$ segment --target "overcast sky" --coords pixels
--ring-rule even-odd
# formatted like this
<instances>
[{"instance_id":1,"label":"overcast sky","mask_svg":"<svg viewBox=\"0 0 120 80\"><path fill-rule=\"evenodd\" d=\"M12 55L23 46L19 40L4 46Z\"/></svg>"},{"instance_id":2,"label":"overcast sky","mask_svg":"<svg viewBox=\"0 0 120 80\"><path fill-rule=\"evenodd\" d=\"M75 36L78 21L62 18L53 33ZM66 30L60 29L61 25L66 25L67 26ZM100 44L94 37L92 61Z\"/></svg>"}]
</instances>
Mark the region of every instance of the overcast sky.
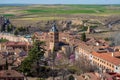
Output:
<instances>
[{"instance_id":1,"label":"overcast sky","mask_svg":"<svg viewBox=\"0 0 120 80\"><path fill-rule=\"evenodd\" d=\"M9 4L7 3L15 4L13 3L22 4L120 4L120 0L0 0L0 4Z\"/></svg>"}]
</instances>

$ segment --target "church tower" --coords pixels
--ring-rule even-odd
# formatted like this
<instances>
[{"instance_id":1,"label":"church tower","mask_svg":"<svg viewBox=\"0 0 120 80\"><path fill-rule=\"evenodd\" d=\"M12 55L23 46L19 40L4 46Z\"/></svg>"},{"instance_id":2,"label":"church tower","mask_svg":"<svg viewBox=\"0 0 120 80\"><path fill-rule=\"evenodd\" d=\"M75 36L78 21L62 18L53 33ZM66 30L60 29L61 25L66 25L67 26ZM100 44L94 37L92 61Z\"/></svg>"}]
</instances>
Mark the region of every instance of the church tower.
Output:
<instances>
[{"instance_id":1,"label":"church tower","mask_svg":"<svg viewBox=\"0 0 120 80\"><path fill-rule=\"evenodd\" d=\"M50 30L49 35L49 48L52 52L54 50L52 49L57 50L58 50L59 46L59 32L57 28L56 29L56 25L55 22Z\"/></svg>"}]
</instances>

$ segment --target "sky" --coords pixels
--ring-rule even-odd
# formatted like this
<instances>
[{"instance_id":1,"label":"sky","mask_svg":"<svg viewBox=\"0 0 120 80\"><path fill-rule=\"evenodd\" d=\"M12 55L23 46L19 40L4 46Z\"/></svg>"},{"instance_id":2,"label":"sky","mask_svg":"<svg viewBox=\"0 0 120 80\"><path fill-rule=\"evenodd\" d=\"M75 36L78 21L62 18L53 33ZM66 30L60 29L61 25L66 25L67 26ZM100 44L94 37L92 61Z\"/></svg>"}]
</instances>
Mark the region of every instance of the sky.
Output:
<instances>
[{"instance_id":1,"label":"sky","mask_svg":"<svg viewBox=\"0 0 120 80\"><path fill-rule=\"evenodd\" d=\"M120 4L120 0L0 0L0 4L15 4L13 3L20 4Z\"/></svg>"}]
</instances>

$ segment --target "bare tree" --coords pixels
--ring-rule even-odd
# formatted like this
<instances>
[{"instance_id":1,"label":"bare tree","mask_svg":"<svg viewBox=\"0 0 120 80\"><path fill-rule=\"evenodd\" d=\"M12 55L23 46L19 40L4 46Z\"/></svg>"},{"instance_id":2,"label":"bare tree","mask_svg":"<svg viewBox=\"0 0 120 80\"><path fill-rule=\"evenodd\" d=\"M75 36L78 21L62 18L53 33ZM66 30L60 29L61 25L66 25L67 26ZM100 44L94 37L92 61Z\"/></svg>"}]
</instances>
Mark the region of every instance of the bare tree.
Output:
<instances>
[{"instance_id":1,"label":"bare tree","mask_svg":"<svg viewBox=\"0 0 120 80\"><path fill-rule=\"evenodd\" d=\"M91 63L91 61L87 56L83 55L82 55L80 56L79 56L78 60L76 62L76 66L77 66L79 70L79 74L93 71L97 69L97 67Z\"/></svg>"}]
</instances>

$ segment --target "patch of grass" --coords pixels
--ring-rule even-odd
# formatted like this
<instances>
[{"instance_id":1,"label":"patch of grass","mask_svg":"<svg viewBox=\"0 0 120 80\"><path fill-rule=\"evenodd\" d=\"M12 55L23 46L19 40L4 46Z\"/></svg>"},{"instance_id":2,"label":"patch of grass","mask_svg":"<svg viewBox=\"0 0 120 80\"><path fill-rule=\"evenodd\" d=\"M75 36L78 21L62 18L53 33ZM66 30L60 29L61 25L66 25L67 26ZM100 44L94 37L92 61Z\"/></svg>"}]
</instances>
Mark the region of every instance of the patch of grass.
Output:
<instances>
[{"instance_id":1,"label":"patch of grass","mask_svg":"<svg viewBox=\"0 0 120 80\"><path fill-rule=\"evenodd\" d=\"M116 13L120 13L120 11L116 9L112 9L112 10L108 8L110 6L106 5L63 5L59 6L61 5L57 5L53 7L49 6L47 7L41 6L38 8L33 8L28 10L24 10L29 13L33 13L37 14L38 13L43 14L41 13L46 14L109 14L107 13L111 14L110 13L114 14L114 11ZM116 6L113 6L113 8L116 8Z\"/></svg>"},{"instance_id":2,"label":"patch of grass","mask_svg":"<svg viewBox=\"0 0 120 80\"><path fill-rule=\"evenodd\" d=\"M63 11L59 11L59 13L70 14L75 14L84 13L88 14L89 13L96 13L96 11L92 10L65 10Z\"/></svg>"},{"instance_id":3,"label":"patch of grass","mask_svg":"<svg viewBox=\"0 0 120 80\"><path fill-rule=\"evenodd\" d=\"M0 41L0 43L9 41L6 39L1 38Z\"/></svg>"},{"instance_id":4,"label":"patch of grass","mask_svg":"<svg viewBox=\"0 0 120 80\"><path fill-rule=\"evenodd\" d=\"M91 29L97 28L99 26L90 26Z\"/></svg>"},{"instance_id":5,"label":"patch of grass","mask_svg":"<svg viewBox=\"0 0 120 80\"><path fill-rule=\"evenodd\" d=\"M3 14L3 16L8 17L12 17L16 15L12 14Z\"/></svg>"},{"instance_id":6,"label":"patch of grass","mask_svg":"<svg viewBox=\"0 0 120 80\"><path fill-rule=\"evenodd\" d=\"M88 27L89 26L83 26L80 31L87 31ZM91 29L94 29L98 26L90 26Z\"/></svg>"},{"instance_id":7,"label":"patch of grass","mask_svg":"<svg viewBox=\"0 0 120 80\"><path fill-rule=\"evenodd\" d=\"M51 12L49 10L37 9L29 9L31 10L26 10L27 12L34 13L40 13L47 12Z\"/></svg>"},{"instance_id":8,"label":"patch of grass","mask_svg":"<svg viewBox=\"0 0 120 80\"><path fill-rule=\"evenodd\" d=\"M87 26L83 26L81 30L79 31L87 31L88 27Z\"/></svg>"},{"instance_id":9,"label":"patch of grass","mask_svg":"<svg viewBox=\"0 0 120 80\"><path fill-rule=\"evenodd\" d=\"M78 9L67 10L61 9L47 9L43 8L45 9L36 9L26 10L26 12L31 13L43 13L47 14L51 13L56 14L72 14L85 13L96 13L96 11L95 10L91 10L85 9L87 10L83 9L80 10Z\"/></svg>"}]
</instances>

